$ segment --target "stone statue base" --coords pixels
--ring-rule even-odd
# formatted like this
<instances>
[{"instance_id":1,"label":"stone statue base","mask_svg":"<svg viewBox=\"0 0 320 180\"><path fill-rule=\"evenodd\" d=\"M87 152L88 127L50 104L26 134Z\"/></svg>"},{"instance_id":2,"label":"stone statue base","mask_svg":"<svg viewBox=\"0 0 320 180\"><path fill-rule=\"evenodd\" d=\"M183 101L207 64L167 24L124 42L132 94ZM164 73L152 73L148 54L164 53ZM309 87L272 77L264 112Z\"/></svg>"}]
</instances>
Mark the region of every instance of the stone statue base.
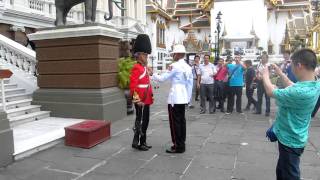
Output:
<instances>
[{"instance_id":1,"label":"stone statue base","mask_svg":"<svg viewBox=\"0 0 320 180\"><path fill-rule=\"evenodd\" d=\"M2 110L0 110L0 141L2 145L1 144L0 153L0 167L3 167L8 165L13 162L14 145L13 138L13 132L11 128L10 129L9 121L7 118L7 114Z\"/></svg>"},{"instance_id":2,"label":"stone statue base","mask_svg":"<svg viewBox=\"0 0 320 180\"><path fill-rule=\"evenodd\" d=\"M117 69L119 54L119 42L122 34L108 26L102 26L95 24L89 25L81 25L51 29L43 29L34 34L30 35L30 39L34 41L36 45L36 49L38 65L38 85L40 89L34 93L33 104L38 104L43 106L43 110L50 110L52 116L76 118L97 119L114 121L123 118L126 113L126 104L123 92L118 87L117 75L118 69Z\"/></svg>"}]
</instances>

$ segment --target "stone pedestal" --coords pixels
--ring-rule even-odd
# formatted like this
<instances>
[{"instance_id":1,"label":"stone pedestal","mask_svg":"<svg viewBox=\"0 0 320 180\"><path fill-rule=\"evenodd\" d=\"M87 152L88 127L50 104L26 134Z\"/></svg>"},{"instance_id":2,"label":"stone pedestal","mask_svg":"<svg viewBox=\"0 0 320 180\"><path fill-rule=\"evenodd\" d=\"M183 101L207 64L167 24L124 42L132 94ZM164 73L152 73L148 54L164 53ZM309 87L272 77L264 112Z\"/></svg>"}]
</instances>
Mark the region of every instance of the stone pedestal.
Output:
<instances>
[{"instance_id":1,"label":"stone pedestal","mask_svg":"<svg viewBox=\"0 0 320 180\"><path fill-rule=\"evenodd\" d=\"M13 162L14 145L13 138L13 132L11 128L10 129L9 121L7 118L7 114L2 110L0 110L0 141L2 145L1 144L0 153L0 167L3 167Z\"/></svg>"},{"instance_id":2,"label":"stone pedestal","mask_svg":"<svg viewBox=\"0 0 320 180\"><path fill-rule=\"evenodd\" d=\"M41 88L35 92L33 96L33 104L39 104L43 106L42 110L49 110L53 116L62 117L109 120L114 121L120 119L126 115L126 103L123 92L117 88L117 67L119 55L119 42L122 34L108 26L104 25L93 24L91 25L82 25L51 29L47 29L41 30L34 34L29 35L30 39L34 41L36 45L36 53L38 64L38 86Z\"/></svg>"}]
</instances>

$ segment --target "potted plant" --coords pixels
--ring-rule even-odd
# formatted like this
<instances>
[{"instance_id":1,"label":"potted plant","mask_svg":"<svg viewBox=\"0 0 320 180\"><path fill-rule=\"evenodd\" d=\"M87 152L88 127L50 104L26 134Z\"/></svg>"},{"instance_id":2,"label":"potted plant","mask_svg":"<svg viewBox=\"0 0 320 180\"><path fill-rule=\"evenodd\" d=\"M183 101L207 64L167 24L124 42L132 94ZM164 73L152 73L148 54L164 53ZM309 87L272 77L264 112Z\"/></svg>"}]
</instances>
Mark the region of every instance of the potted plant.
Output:
<instances>
[{"instance_id":1,"label":"potted plant","mask_svg":"<svg viewBox=\"0 0 320 180\"><path fill-rule=\"evenodd\" d=\"M130 81L130 76L131 70L133 66L136 62L132 57L124 57L119 59L118 70L118 75L119 87L124 90L125 95L127 102L127 114L132 114L133 112L132 98L130 95L129 85Z\"/></svg>"}]
</instances>

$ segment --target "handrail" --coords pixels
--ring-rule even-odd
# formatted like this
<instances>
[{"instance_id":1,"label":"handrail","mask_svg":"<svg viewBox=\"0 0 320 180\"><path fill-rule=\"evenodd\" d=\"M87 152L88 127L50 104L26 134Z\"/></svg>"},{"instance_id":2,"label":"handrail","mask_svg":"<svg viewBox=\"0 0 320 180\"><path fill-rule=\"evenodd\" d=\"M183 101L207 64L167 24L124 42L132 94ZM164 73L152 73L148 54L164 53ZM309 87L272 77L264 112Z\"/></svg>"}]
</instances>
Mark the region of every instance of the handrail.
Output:
<instances>
[{"instance_id":1,"label":"handrail","mask_svg":"<svg viewBox=\"0 0 320 180\"><path fill-rule=\"evenodd\" d=\"M32 50L8 38L2 35L0 35L0 58L4 60L22 70L30 74L35 75L36 75L36 55L35 51Z\"/></svg>"}]
</instances>

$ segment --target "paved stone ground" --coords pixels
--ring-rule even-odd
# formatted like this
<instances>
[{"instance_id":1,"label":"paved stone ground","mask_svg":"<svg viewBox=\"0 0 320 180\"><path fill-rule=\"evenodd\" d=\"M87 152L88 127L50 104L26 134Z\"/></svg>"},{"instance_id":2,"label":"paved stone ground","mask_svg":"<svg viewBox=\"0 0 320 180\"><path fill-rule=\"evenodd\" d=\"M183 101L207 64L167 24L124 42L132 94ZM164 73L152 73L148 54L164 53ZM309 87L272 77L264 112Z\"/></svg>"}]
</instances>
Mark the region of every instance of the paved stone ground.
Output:
<instances>
[{"instance_id":1,"label":"paved stone ground","mask_svg":"<svg viewBox=\"0 0 320 180\"><path fill-rule=\"evenodd\" d=\"M269 143L265 137L265 131L270 125L274 114L269 118L248 113L242 115L235 113L228 115L219 112L213 115L199 115L198 103L195 108L187 111L187 148L184 154L171 155L165 153L165 149L171 145L166 105L167 85L163 85L160 89L155 90L156 103L152 108L151 120L148 132L148 142L154 147L145 153L131 149L132 134L132 128L134 116L129 116L112 124L112 138L106 142L100 144L89 150L71 147L67 147L62 143L52 148L16 162L0 171L0 180L128 180L204 180L275 180L275 168L277 160L277 143ZM312 123L309 143L304 152L301 163L302 174L303 180L320 180L320 127L319 115ZM274 103L272 109L273 113L275 109Z\"/></svg>"}]
</instances>

